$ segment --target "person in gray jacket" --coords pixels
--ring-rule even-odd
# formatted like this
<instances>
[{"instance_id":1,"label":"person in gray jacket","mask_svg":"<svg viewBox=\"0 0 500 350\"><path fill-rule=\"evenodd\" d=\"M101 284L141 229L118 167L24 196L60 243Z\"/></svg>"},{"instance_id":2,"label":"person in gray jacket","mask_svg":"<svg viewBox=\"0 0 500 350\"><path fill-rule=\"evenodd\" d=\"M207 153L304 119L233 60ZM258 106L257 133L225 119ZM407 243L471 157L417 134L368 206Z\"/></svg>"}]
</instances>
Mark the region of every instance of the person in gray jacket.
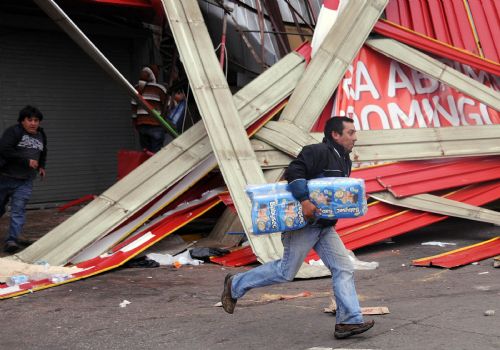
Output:
<instances>
[{"instance_id":1,"label":"person in gray jacket","mask_svg":"<svg viewBox=\"0 0 500 350\"><path fill-rule=\"evenodd\" d=\"M38 173L43 178L45 174L45 164L47 153L47 138L39 123L43 120L43 114L35 107L28 105L19 111L18 123L5 130L0 140L0 218L6 211L6 207L10 199L11 213L9 231L5 242L4 251L11 253L18 251L21 245L27 245L31 242L20 239L20 234L25 223L25 210L32 193L33 181Z\"/></svg>"}]
</instances>

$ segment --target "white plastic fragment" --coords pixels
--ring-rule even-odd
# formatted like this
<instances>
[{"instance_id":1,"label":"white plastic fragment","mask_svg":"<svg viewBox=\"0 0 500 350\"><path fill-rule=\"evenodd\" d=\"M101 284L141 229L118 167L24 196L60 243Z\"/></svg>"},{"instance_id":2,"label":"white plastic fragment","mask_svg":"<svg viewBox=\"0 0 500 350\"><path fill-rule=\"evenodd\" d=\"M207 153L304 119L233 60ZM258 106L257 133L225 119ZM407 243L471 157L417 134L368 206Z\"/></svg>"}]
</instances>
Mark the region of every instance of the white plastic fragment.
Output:
<instances>
[{"instance_id":1,"label":"white plastic fragment","mask_svg":"<svg viewBox=\"0 0 500 350\"><path fill-rule=\"evenodd\" d=\"M486 310L484 313L485 316L493 316L495 314L495 310Z\"/></svg>"},{"instance_id":2,"label":"white plastic fragment","mask_svg":"<svg viewBox=\"0 0 500 350\"><path fill-rule=\"evenodd\" d=\"M371 270L376 269L379 265L379 263L374 261L370 262L365 262L358 259L356 257L352 251L348 250L349 257L354 266L355 271L356 270Z\"/></svg>"},{"instance_id":3,"label":"white plastic fragment","mask_svg":"<svg viewBox=\"0 0 500 350\"><path fill-rule=\"evenodd\" d=\"M132 303L131 302L127 300L123 300L119 305L120 307L125 308L128 304Z\"/></svg>"},{"instance_id":4,"label":"white plastic fragment","mask_svg":"<svg viewBox=\"0 0 500 350\"><path fill-rule=\"evenodd\" d=\"M348 252L349 258L353 264L355 270L371 270L375 269L379 266L379 262L367 262L357 259L353 252L349 249ZM321 259L317 260L312 259L308 261L308 264L314 266L324 266L324 264L322 260Z\"/></svg>"},{"instance_id":5,"label":"white plastic fragment","mask_svg":"<svg viewBox=\"0 0 500 350\"><path fill-rule=\"evenodd\" d=\"M456 245L456 243L439 242L437 241L431 241L429 242L424 242L420 244L423 245L436 246L445 247L447 245Z\"/></svg>"},{"instance_id":6,"label":"white plastic fragment","mask_svg":"<svg viewBox=\"0 0 500 350\"><path fill-rule=\"evenodd\" d=\"M162 266L177 265L177 264L182 265L192 265L196 266L204 263L200 260L191 258L188 250L184 252L173 256L169 254L165 254L151 253L147 254L147 258L153 260L157 262Z\"/></svg>"}]
</instances>

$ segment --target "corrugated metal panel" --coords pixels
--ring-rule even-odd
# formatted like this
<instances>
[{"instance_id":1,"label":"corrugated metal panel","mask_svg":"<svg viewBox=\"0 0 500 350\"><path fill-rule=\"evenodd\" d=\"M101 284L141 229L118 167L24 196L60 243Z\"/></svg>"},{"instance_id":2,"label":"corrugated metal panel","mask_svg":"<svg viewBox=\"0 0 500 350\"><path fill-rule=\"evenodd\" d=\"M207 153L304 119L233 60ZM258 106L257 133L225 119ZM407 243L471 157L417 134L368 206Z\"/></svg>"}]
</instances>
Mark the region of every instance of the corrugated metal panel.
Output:
<instances>
[{"instance_id":1,"label":"corrugated metal panel","mask_svg":"<svg viewBox=\"0 0 500 350\"><path fill-rule=\"evenodd\" d=\"M443 42L425 36L410 29L399 26L388 21L379 20L374 29L375 32L394 39L438 56L469 65L474 68L497 75L500 75L500 65L496 62L490 61L467 51L458 49Z\"/></svg>"},{"instance_id":2,"label":"corrugated metal panel","mask_svg":"<svg viewBox=\"0 0 500 350\"><path fill-rule=\"evenodd\" d=\"M338 229L340 236L348 249L355 249L369 245L413 230L422 227L441 221L447 218L446 216L412 210L405 210L377 219L371 223L366 223L360 226L350 227L346 230ZM482 205L500 198L500 182L496 181L494 182L470 186L444 196L449 199L455 200L473 205Z\"/></svg>"},{"instance_id":3,"label":"corrugated metal panel","mask_svg":"<svg viewBox=\"0 0 500 350\"><path fill-rule=\"evenodd\" d=\"M378 182L395 196L399 198L413 195L445 189L492 180L500 178L500 157L489 157L491 158L473 159L473 158L455 162L445 166L437 168L433 167L430 169L422 169L411 174L408 173L404 175L396 174L388 176L382 175L377 178Z\"/></svg>"},{"instance_id":4,"label":"corrugated metal panel","mask_svg":"<svg viewBox=\"0 0 500 350\"><path fill-rule=\"evenodd\" d=\"M376 167L357 169L353 172L352 177L364 178L365 182L367 193L380 192L386 190L390 191L398 198L416 194L423 193L475 183L500 178L500 156L492 157L474 157L459 159L448 159L428 161L420 161L400 162L392 164L383 165Z\"/></svg>"},{"instance_id":5,"label":"corrugated metal panel","mask_svg":"<svg viewBox=\"0 0 500 350\"><path fill-rule=\"evenodd\" d=\"M121 148L132 148L136 145L130 122L129 97L116 88L116 84L101 71L71 40L62 33L25 30L10 30L0 38L0 130L16 122L18 110L27 104L33 104L40 108L45 117L43 123L48 136L48 146L47 177L42 183L37 180L31 203L56 202L77 198L90 193L99 193L115 182L117 165L116 151ZM124 72L130 72L132 43L128 39L100 37L96 42Z\"/></svg>"},{"instance_id":6,"label":"corrugated metal panel","mask_svg":"<svg viewBox=\"0 0 500 350\"><path fill-rule=\"evenodd\" d=\"M422 34L489 59L498 63L500 55L500 48L496 40L500 34L498 1L490 0L469 0L465 1L453 0L424 0L420 1L406 0L391 0L386 12L386 18L390 21L402 26L416 31Z\"/></svg>"},{"instance_id":7,"label":"corrugated metal panel","mask_svg":"<svg viewBox=\"0 0 500 350\"><path fill-rule=\"evenodd\" d=\"M469 0L468 2L474 22L474 23L484 56L494 61L498 62L499 60L500 47L497 41L500 36L500 24L498 15L494 9L493 4L488 0Z\"/></svg>"},{"instance_id":8,"label":"corrugated metal panel","mask_svg":"<svg viewBox=\"0 0 500 350\"><path fill-rule=\"evenodd\" d=\"M500 237L495 237L495 238L476 244L454 250L441 254L425 258L417 259L412 261L412 265L417 266L437 266L447 268L452 268L483 260L495 256L500 253Z\"/></svg>"}]
</instances>

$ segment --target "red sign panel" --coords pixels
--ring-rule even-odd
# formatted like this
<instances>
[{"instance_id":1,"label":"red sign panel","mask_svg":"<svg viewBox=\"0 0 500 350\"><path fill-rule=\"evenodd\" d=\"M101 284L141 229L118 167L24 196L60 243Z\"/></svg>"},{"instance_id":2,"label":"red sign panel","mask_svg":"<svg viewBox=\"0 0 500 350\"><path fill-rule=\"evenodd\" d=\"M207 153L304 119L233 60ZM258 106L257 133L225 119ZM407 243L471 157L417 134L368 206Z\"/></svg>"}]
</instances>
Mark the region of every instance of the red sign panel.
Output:
<instances>
[{"instance_id":1,"label":"red sign panel","mask_svg":"<svg viewBox=\"0 0 500 350\"><path fill-rule=\"evenodd\" d=\"M349 67L338 89L334 109L334 115L346 115L354 119L356 128L360 130L415 128L431 128L453 126L500 124L500 117L499 112L474 99L447 86L435 79L410 68L367 47L363 47L357 57ZM497 91L500 86L500 80L495 76L460 63L443 60L443 62L466 75Z\"/></svg>"}]
</instances>

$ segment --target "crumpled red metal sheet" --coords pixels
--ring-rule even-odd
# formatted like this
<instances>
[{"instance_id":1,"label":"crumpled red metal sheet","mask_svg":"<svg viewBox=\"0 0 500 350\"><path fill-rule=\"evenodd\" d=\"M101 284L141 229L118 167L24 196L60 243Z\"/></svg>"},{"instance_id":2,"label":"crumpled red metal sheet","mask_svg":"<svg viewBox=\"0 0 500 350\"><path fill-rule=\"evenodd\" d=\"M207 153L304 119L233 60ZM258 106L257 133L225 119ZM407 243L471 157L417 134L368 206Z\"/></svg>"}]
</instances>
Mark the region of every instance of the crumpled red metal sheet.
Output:
<instances>
[{"instance_id":1,"label":"crumpled red metal sheet","mask_svg":"<svg viewBox=\"0 0 500 350\"><path fill-rule=\"evenodd\" d=\"M500 75L500 65L496 62L488 60L467 51L453 47L447 44L448 40L435 40L422 34L405 27L380 19L372 30L377 33L396 40L411 46L440 57L449 59L495 75Z\"/></svg>"},{"instance_id":2,"label":"crumpled red metal sheet","mask_svg":"<svg viewBox=\"0 0 500 350\"><path fill-rule=\"evenodd\" d=\"M447 268L452 268L461 266L493 257L500 254L500 237L495 237L495 238L476 244L454 250L441 254L429 257L413 260L411 265L418 266L435 266Z\"/></svg>"},{"instance_id":3,"label":"crumpled red metal sheet","mask_svg":"<svg viewBox=\"0 0 500 350\"><path fill-rule=\"evenodd\" d=\"M422 193L425 193L493 180L500 179L500 156L491 156L489 157L479 157L457 158L401 162L362 169L353 172L351 176L364 179L367 193L377 192L386 190L390 191L393 195L399 198Z\"/></svg>"},{"instance_id":4,"label":"crumpled red metal sheet","mask_svg":"<svg viewBox=\"0 0 500 350\"><path fill-rule=\"evenodd\" d=\"M447 216L414 210L403 210L399 209L392 214L366 222L361 225L352 226L345 229L338 229L341 238L347 248L352 250L378 242L443 220L449 217ZM500 198L500 181L494 181L489 183L473 185L466 187L443 196L443 197L469 204L479 206L491 202ZM384 207L390 205L383 203L379 203ZM367 214L370 215L370 208Z\"/></svg>"},{"instance_id":5,"label":"crumpled red metal sheet","mask_svg":"<svg viewBox=\"0 0 500 350\"><path fill-rule=\"evenodd\" d=\"M426 36L457 48L469 51L473 54L498 63L500 55L500 47L495 39L498 35L498 21L500 8L494 0L470 0L466 2L449 0L436 1L426 0L419 1L407 0L390 0L385 12L387 20L408 29L413 30Z\"/></svg>"},{"instance_id":6,"label":"crumpled red metal sheet","mask_svg":"<svg viewBox=\"0 0 500 350\"><path fill-rule=\"evenodd\" d=\"M53 282L48 279L33 281L12 287L0 286L0 299L5 299L67 283L99 274L120 266L171 233L202 215L215 206L220 202L218 195L213 195L191 205L166 217L154 226L144 230L115 247L110 253L104 254L76 265L83 270L73 274L68 279L61 282Z\"/></svg>"}]
</instances>

